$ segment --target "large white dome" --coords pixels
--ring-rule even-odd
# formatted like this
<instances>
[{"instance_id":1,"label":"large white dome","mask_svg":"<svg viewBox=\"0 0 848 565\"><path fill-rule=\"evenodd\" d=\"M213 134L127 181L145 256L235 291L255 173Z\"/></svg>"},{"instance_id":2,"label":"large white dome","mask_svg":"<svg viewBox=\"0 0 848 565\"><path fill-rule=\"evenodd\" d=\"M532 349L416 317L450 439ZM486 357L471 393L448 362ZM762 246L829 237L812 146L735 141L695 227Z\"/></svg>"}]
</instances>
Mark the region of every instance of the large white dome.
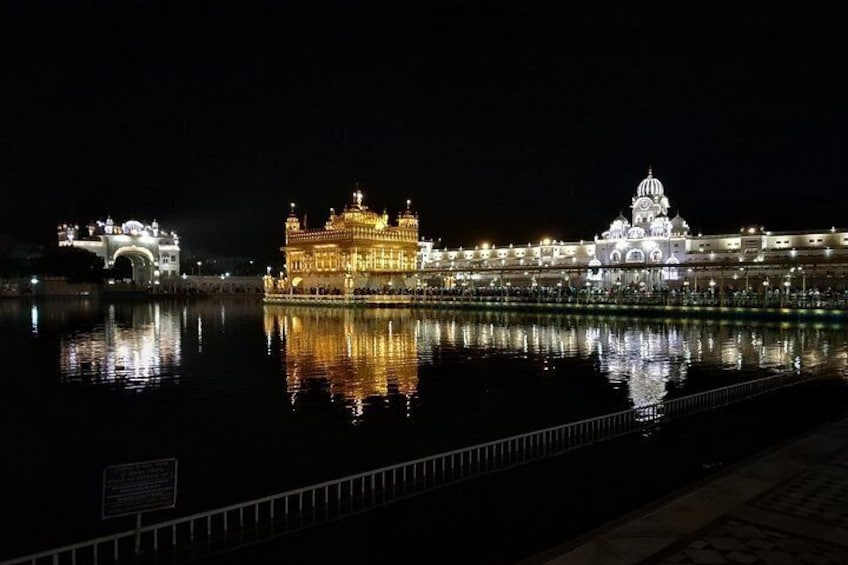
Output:
<instances>
[{"instance_id":1,"label":"large white dome","mask_svg":"<svg viewBox=\"0 0 848 565\"><path fill-rule=\"evenodd\" d=\"M637 193L638 196L656 196L654 195L662 196L664 193L664 188L659 179L653 177L652 173L652 169L649 168L648 174L646 178L642 180L638 186Z\"/></svg>"}]
</instances>

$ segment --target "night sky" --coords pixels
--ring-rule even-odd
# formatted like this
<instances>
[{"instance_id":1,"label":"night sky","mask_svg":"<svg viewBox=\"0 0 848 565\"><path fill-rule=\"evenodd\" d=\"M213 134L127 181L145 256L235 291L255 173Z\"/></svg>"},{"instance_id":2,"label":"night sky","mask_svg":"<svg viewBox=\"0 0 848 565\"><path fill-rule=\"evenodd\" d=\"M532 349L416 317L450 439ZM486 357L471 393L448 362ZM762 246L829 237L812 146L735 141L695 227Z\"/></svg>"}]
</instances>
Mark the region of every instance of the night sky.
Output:
<instances>
[{"instance_id":1,"label":"night sky","mask_svg":"<svg viewBox=\"0 0 848 565\"><path fill-rule=\"evenodd\" d=\"M596 3L436 2L385 4L306 2L147 2L5 2L0 10L2 72L0 136L0 234L27 241L54 243L57 222L104 218L153 220L180 232L183 245L231 255L269 256L283 243L283 223L291 200L307 215L310 227L322 226L330 207L342 208L358 181L369 205L394 217L408 197L421 215L421 235L451 246L594 237L628 202L650 163L664 184L674 211L678 208L696 232L735 231L751 221L775 230L848 226L846 11L837 2L787 5L735 3L700 12L684 1L671 6L628 2L629 8Z\"/></svg>"}]
</instances>

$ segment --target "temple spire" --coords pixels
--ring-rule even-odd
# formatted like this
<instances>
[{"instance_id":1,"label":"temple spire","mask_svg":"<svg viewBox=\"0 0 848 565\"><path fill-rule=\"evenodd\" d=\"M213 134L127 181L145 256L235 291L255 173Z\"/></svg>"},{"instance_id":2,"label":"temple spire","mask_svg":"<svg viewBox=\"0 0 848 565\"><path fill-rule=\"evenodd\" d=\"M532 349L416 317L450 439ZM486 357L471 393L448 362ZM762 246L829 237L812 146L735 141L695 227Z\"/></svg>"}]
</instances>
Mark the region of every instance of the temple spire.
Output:
<instances>
[{"instance_id":1,"label":"temple spire","mask_svg":"<svg viewBox=\"0 0 848 565\"><path fill-rule=\"evenodd\" d=\"M355 189L356 189L353 193L353 204L358 207L362 208L363 194L359 186L358 180L355 184Z\"/></svg>"}]
</instances>

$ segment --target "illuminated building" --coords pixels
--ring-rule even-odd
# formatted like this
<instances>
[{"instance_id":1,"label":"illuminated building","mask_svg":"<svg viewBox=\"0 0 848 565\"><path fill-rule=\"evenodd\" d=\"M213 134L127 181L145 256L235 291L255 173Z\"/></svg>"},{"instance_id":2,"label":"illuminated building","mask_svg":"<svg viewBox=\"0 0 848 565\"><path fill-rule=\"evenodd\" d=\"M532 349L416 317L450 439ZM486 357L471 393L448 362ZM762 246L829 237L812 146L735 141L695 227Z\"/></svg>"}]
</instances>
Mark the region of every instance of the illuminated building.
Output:
<instances>
[{"instance_id":1,"label":"illuminated building","mask_svg":"<svg viewBox=\"0 0 848 565\"><path fill-rule=\"evenodd\" d=\"M407 209L399 214L395 225L391 225L386 211L380 214L363 205L363 193L357 189L353 194L353 201L338 214L332 208L324 227L317 229L308 229L294 213L294 203L285 225L285 247L281 248L285 255L285 278L280 281L265 280L270 292L351 292L356 288L402 288L410 285L416 270L416 260L418 252L418 217L411 209L411 202L407 201Z\"/></svg>"},{"instance_id":2,"label":"illuminated building","mask_svg":"<svg viewBox=\"0 0 848 565\"><path fill-rule=\"evenodd\" d=\"M639 183L629 206L632 212L629 219L620 213L603 233L593 239L567 242L545 239L537 243L498 245L482 244L466 248L438 249L429 241L421 246L419 281L429 286L448 287L521 287L544 286L553 287L630 288L646 291L665 289L686 289L707 292L724 288L762 290L805 289L809 283L830 286L834 280L848 277L848 231L834 228L812 231L769 231L760 226L742 228L738 233L707 235L690 233L689 224L678 214L670 215L670 203L662 183L649 168L647 177Z\"/></svg>"},{"instance_id":3,"label":"illuminated building","mask_svg":"<svg viewBox=\"0 0 848 565\"><path fill-rule=\"evenodd\" d=\"M61 224L57 227L59 247L71 246L87 250L102 259L104 268L113 268L118 257L125 257L130 260L133 270L133 281L140 286L158 285L160 278L177 277L180 273L180 252L178 233L160 230L157 220L148 225L132 220L117 225L110 216L104 221L91 222L83 231L78 225Z\"/></svg>"}]
</instances>

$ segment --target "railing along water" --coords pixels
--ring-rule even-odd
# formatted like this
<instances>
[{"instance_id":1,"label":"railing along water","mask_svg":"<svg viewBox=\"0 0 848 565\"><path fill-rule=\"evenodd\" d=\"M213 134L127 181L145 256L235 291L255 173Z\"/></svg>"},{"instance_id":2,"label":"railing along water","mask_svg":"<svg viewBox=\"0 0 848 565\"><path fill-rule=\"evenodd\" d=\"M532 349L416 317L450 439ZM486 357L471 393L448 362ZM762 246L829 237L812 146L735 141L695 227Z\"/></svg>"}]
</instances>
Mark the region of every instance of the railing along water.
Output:
<instances>
[{"instance_id":1,"label":"railing along water","mask_svg":"<svg viewBox=\"0 0 848 565\"><path fill-rule=\"evenodd\" d=\"M534 431L376 469L256 499L145 526L141 529L142 550L148 554L194 549L201 540L210 546L238 532L243 541L248 529L256 533L263 527L276 534L317 522L321 514L326 519L360 511L476 475L504 469L594 443L631 433L649 430L658 423L718 408L808 380L785 374L780 374L666 401ZM79 543L5 561L0 565L80 563L121 563L134 558L134 530L129 530Z\"/></svg>"}]
</instances>

